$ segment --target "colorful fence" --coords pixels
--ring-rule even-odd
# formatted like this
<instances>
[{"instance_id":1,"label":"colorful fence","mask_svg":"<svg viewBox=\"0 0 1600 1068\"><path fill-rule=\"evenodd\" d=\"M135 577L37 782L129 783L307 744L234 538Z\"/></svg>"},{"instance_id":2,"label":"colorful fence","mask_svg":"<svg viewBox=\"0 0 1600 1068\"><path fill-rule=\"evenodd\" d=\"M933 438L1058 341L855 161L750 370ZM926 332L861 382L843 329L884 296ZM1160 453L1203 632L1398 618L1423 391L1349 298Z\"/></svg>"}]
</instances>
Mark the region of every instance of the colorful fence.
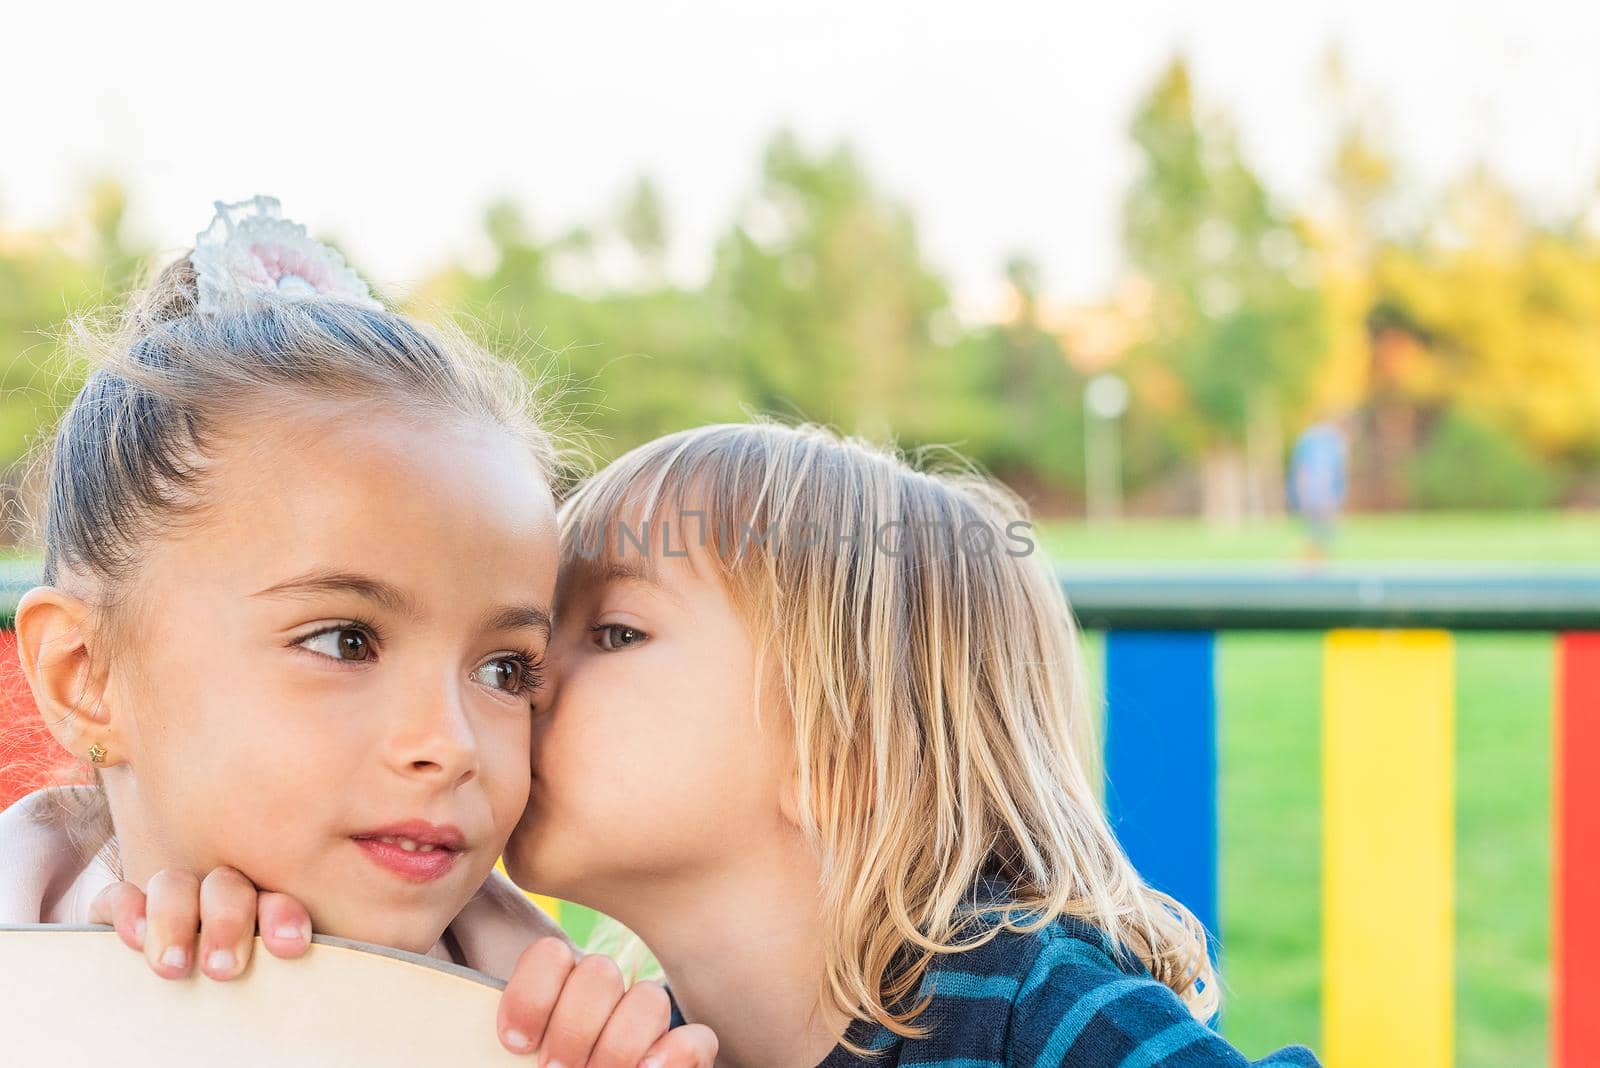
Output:
<instances>
[{"instance_id":1,"label":"colorful fence","mask_svg":"<svg viewBox=\"0 0 1600 1068\"><path fill-rule=\"evenodd\" d=\"M1468 630L1548 631L1558 635L1552 828L1552 1062L1562 1068L1600 1065L1600 912L1600 572L1486 574L1262 571L1153 572L1148 569L1063 573L1062 583L1084 628L1105 631L1106 800L1119 836L1145 878L1185 902L1222 939L1218 906L1216 634L1227 630L1312 630L1324 632L1322 701L1323 1037L1319 1051L1330 1068L1449 1065L1453 1062L1454 810L1454 632ZM10 632L0 632L0 730L25 747L8 751L14 767L38 768L51 753L15 671ZM595 920L589 911L547 901L580 936ZM8 776L0 766L0 807L38 782Z\"/></svg>"},{"instance_id":2,"label":"colorful fence","mask_svg":"<svg viewBox=\"0 0 1600 1068\"><path fill-rule=\"evenodd\" d=\"M1259 571L1154 574L1145 570L1064 574L1061 580L1084 627L1105 631L1107 801L1118 835L1146 879L1190 905L1209 931L1227 937L1218 927L1215 635L1221 629L1323 629L1322 768L1323 1057L1330 1068L1450 1065L1454 1057L1454 630L1543 630L1558 634L1555 778L1552 819L1552 1059L1561 1068L1600 1065L1600 890L1600 573L1475 574L1347 572L1314 575Z\"/></svg>"}]
</instances>

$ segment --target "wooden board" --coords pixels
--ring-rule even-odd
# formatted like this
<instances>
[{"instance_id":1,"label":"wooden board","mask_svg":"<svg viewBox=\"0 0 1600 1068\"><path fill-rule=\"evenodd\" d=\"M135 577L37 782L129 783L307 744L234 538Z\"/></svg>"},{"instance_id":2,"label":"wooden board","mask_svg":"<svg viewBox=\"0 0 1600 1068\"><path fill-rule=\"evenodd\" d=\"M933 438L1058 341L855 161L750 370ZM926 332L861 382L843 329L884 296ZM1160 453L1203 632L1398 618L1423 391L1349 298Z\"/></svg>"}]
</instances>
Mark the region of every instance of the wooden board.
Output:
<instances>
[{"instance_id":1,"label":"wooden board","mask_svg":"<svg viewBox=\"0 0 1600 1068\"><path fill-rule=\"evenodd\" d=\"M245 975L225 983L197 975L183 980L164 980L150 971L141 955L125 947L108 927L0 926L0 1062L17 1065L115 1064L122 1068L202 1066L360 1066L529 1064L500 1047L495 1028L500 982L471 970L397 950L318 935L304 957L287 962L270 956L258 939Z\"/></svg>"}]
</instances>

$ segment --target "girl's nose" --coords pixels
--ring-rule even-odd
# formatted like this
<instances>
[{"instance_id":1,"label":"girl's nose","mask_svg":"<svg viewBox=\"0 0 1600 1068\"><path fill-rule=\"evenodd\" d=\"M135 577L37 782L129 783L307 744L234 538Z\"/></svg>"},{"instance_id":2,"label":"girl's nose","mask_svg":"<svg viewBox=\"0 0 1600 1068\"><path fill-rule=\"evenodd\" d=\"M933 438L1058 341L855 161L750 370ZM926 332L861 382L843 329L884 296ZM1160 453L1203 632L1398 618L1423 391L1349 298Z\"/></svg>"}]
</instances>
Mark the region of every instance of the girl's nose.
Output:
<instances>
[{"instance_id":1,"label":"girl's nose","mask_svg":"<svg viewBox=\"0 0 1600 1068\"><path fill-rule=\"evenodd\" d=\"M470 780L477 772L477 739L466 711L460 684L421 688L397 707L387 744L388 760L394 770L408 777L420 777L451 783Z\"/></svg>"}]
</instances>

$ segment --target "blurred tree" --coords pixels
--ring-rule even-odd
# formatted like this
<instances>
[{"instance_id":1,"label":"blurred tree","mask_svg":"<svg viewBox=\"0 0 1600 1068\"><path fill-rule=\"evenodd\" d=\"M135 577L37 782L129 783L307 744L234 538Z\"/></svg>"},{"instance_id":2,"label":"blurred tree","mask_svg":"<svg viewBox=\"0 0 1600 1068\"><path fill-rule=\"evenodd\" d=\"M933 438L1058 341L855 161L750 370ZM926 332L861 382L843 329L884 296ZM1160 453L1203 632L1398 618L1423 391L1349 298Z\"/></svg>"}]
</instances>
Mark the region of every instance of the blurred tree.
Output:
<instances>
[{"instance_id":1,"label":"blurred tree","mask_svg":"<svg viewBox=\"0 0 1600 1068\"><path fill-rule=\"evenodd\" d=\"M1454 437L1493 435L1507 440L1506 453L1539 458L1549 467L1572 471L1600 457L1600 255L1573 232L1535 226L1527 221L1518 202L1482 164L1449 190L1443 209L1418 241L1389 245L1375 266L1373 283L1380 303L1404 316L1424 343L1390 374L1394 387L1415 403L1459 412ZM1526 497L1510 493L1504 503L1525 504Z\"/></svg>"},{"instance_id":2,"label":"blurred tree","mask_svg":"<svg viewBox=\"0 0 1600 1068\"><path fill-rule=\"evenodd\" d=\"M1293 413L1297 424L1306 424L1322 416L1358 406L1368 392L1370 356L1367 317L1377 300L1374 279L1374 266L1388 238L1386 221L1395 187L1396 166L1381 128L1382 113L1359 98L1346 75L1342 54L1335 47L1325 57L1322 81L1329 103L1335 140L1324 181L1324 196L1314 216L1314 242L1321 271L1320 283L1327 305L1328 357L1319 370L1310 410Z\"/></svg>"},{"instance_id":3,"label":"blurred tree","mask_svg":"<svg viewBox=\"0 0 1600 1068\"><path fill-rule=\"evenodd\" d=\"M454 310L495 350L518 361L532 377L544 385L552 429L600 462L660 434L696 423L739 417L738 397L729 373L717 365L706 302L699 293L673 287L658 273L644 290L607 288L593 263L600 235L582 226L547 241L540 240L518 207L500 202L486 212L484 228L492 253L492 267L480 273L458 264L431 278L419 295L419 303ZM655 220L633 233L644 249L665 247L666 215L658 203L650 210ZM634 206L654 198L635 187ZM578 284L576 292L561 283Z\"/></svg>"},{"instance_id":4,"label":"blurred tree","mask_svg":"<svg viewBox=\"0 0 1600 1068\"><path fill-rule=\"evenodd\" d=\"M1285 435L1331 409L1358 408L1380 449L1388 502L1523 504L1561 494L1575 478L1600 495L1600 206L1568 223L1537 224L1485 166L1456 182L1424 232L1401 235L1393 225L1397 172L1373 109L1354 104L1334 53L1327 64L1339 131L1324 194L1303 220L1277 207L1243 159L1227 121L1197 108L1185 64L1174 61L1141 105L1130 129L1143 165L1124 202L1123 225L1135 299L1102 307L1138 401L1125 417L1127 475L1157 507L1189 507L1198 469L1211 515L1268 509ZM434 274L412 297L412 309L458 314L486 341L561 393L553 424L586 433L600 460L666 431L759 411L812 419L903 445L949 443L1055 510L1082 489L1083 385L1042 307L1038 268L1022 255L1004 265L1011 301L997 320L968 327L954 313L946 284L925 259L909 210L877 187L848 146L810 152L788 133L766 146L756 187L716 247L712 275L702 287L674 284L665 271L672 231L664 197L648 175L627 185L608 219L545 234L510 200L486 209L483 254ZM0 230L0 465L11 466L77 385L80 374L50 337L71 313L120 299L142 254L125 236L126 197L114 182L97 183L65 224L37 231ZM1477 496L1450 495L1450 471L1499 471ZM1070 334L1084 367L1093 364L1094 332ZM1534 480L1528 464L1556 477Z\"/></svg>"},{"instance_id":5,"label":"blurred tree","mask_svg":"<svg viewBox=\"0 0 1600 1068\"><path fill-rule=\"evenodd\" d=\"M1068 492L1076 495L1084 485L1084 452L1083 377L1073 369L1059 338L1042 324L1039 303L1040 278L1037 265L1027 256L1014 255L1004 270L1012 295L1013 313L1003 322L979 329L970 347L977 374L969 384L971 396L981 401L981 416L970 420L969 448L984 457L996 475L1033 496L1059 497Z\"/></svg>"},{"instance_id":6,"label":"blurred tree","mask_svg":"<svg viewBox=\"0 0 1600 1068\"><path fill-rule=\"evenodd\" d=\"M669 244L665 204L657 185L647 176L641 176L633 186L623 204L619 224L620 230L640 262L646 282L653 286L660 286L664 282L666 258Z\"/></svg>"},{"instance_id":7,"label":"blurred tree","mask_svg":"<svg viewBox=\"0 0 1600 1068\"><path fill-rule=\"evenodd\" d=\"M143 251L131 245L125 235L126 195L120 184L107 178L90 184L79 207L59 226L40 232L8 231L0 223L0 469L8 470L7 481L16 481L15 466L81 385L82 367L57 341L65 319L118 301L129 287Z\"/></svg>"},{"instance_id":8,"label":"blurred tree","mask_svg":"<svg viewBox=\"0 0 1600 1068\"><path fill-rule=\"evenodd\" d=\"M766 149L759 188L736 226L719 243L709 294L727 365L735 369L740 395L755 409L803 416L882 440L892 429L913 438L928 430L929 391L937 379L928 375L938 347L930 334L932 323L949 316L946 286L924 262L908 210L878 193L847 146L811 156L791 133L781 133Z\"/></svg>"},{"instance_id":9,"label":"blurred tree","mask_svg":"<svg viewBox=\"0 0 1600 1068\"><path fill-rule=\"evenodd\" d=\"M1416 505L1427 508L1536 508L1549 506L1558 488L1558 475L1512 436L1457 409L1447 412L1407 469Z\"/></svg>"},{"instance_id":10,"label":"blurred tree","mask_svg":"<svg viewBox=\"0 0 1600 1068\"><path fill-rule=\"evenodd\" d=\"M1175 60L1137 111L1131 131L1144 163L1124 205L1124 242L1131 263L1154 286L1154 318L1149 336L1132 354L1133 365L1155 364L1173 377L1185 396L1172 430L1202 461L1204 509L1213 519L1238 519L1251 495L1246 479L1245 448L1252 435L1279 436L1269 447L1254 443L1252 452L1282 457L1281 411L1302 406L1325 351L1320 294L1315 290L1308 243L1293 220L1278 210L1240 155L1232 129L1220 118L1197 111L1186 65Z\"/></svg>"}]
</instances>

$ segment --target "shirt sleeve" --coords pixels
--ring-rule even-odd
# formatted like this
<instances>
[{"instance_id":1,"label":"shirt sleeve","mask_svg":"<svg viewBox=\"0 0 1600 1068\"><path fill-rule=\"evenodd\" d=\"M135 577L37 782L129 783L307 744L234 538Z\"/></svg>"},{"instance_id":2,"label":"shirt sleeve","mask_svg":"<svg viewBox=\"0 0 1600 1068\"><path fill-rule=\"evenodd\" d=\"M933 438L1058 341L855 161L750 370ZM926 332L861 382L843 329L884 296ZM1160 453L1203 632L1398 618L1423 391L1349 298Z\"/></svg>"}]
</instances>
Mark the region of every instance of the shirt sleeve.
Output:
<instances>
[{"instance_id":1,"label":"shirt sleeve","mask_svg":"<svg viewBox=\"0 0 1600 1068\"><path fill-rule=\"evenodd\" d=\"M1194 1016L1170 989L1146 975L1134 975L1118 967L1101 949L1081 939L1065 936L1046 941L1019 991L1013 1010L1007 1063L1010 1068L1061 1068L1065 1066L1136 1068L1208 1068L1214 1066L1273 1068L1316 1068L1320 1064L1310 1049L1300 1045L1287 1046L1253 1062Z\"/></svg>"}]
</instances>

